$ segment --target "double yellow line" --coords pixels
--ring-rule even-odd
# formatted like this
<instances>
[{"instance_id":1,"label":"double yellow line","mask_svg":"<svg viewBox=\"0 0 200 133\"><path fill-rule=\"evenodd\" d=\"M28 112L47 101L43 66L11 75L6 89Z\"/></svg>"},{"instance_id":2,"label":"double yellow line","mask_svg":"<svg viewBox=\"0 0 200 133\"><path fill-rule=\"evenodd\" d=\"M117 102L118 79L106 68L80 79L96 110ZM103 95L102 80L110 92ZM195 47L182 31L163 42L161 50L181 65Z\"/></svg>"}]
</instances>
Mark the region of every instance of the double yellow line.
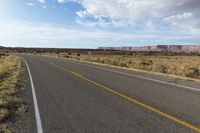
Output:
<instances>
[{"instance_id":1,"label":"double yellow line","mask_svg":"<svg viewBox=\"0 0 200 133\"><path fill-rule=\"evenodd\" d=\"M84 76L80 74L65 67L55 64L47 62L47 63L52 65L69 73L73 75L89 82L101 88L102 89L103 89L112 93L129 101L136 104L141 106L158 114L160 114L160 115L172 120L189 128L197 132L200 132L200 128L196 126L183 121L173 116L163 112L142 102L141 102L130 97L115 90L109 88L99 83L97 83L97 82L87 78ZM46 62L45 60L44 62Z\"/></svg>"}]
</instances>

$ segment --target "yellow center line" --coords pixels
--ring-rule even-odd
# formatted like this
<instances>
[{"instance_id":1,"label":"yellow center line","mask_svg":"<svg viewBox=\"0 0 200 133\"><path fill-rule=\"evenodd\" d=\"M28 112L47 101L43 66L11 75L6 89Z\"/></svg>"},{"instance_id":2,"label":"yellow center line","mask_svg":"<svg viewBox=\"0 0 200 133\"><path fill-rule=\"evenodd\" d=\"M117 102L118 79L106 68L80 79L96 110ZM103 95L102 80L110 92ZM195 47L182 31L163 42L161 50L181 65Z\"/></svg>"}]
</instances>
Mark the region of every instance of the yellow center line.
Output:
<instances>
[{"instance_id":1,"label":"yellow center line","mask_svg":"<svg viewBox=\"0 0 200 133\"><path fill-rule=\"evenodd\" d=\"M85 80L93 84L94 84L99 87L112 93L125 99L134 103L154 112L163 116L174 121L187 127L197 132L200 132L200 128L196 126L183 121L173 116L163 112L142 102L141 102L130 97L115 90L109 88L99 83L97 83L97 82L87 78L80 74L74 71L68 69L68 68L55 64L47 62L48 63L67 72L70 73L75 76Z\"/></svg>"}]
</instances>

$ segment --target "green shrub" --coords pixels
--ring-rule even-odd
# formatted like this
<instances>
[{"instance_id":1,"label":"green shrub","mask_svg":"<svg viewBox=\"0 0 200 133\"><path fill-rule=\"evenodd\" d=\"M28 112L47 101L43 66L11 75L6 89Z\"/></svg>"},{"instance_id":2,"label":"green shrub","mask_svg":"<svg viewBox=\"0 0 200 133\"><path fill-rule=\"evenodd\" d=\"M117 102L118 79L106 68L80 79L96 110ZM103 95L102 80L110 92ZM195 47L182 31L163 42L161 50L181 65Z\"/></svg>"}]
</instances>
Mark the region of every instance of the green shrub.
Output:
<instances>
[{"instance_id":1,"label":"green shrub","mask_svg":"<svg viewBox=\"0 0 200 133\"><path fill-rule=\"evenodd\" d=\"M161 73L166 73L167 68L166 67L165 65L158 65L155 67L155 71Z\"/></svg>"},{"instance_id":2,"label":"green shrub","mask_svg":"<svg viewBox=\"0 0 200 133\"><path fill-rule=\"evenodd\" d=\"M118 63L115 59L113 62L112 60L112 65L117 66L118 66Z\"/></svg>"},{"instance_id":3,"label":"green shrub","mask_svg":"<svg viewBox=\"0 0 200 133\"><path fill-rule=\"evenodd\" d=\"M64 58L70 58L70 56L68 55L63 55Z\"/></svg>"},{"instance_id":4,"label":"green shrub","mask_svg":"<svg viewBox=\"0 0 200 133\"><path fill-rule=\"evenodd\" d=\"M128 65L126 63L122 62L121 63L120 61L119 66L124 67L128 67Z\"/></svg>"},{"instance_id":5,"label":"green shrub","mask_svg":"<svg viewBox=\"0 0 200 133\"><path fill-rule=\"evenodd\" d=\"M153 61L152 60L148 60L147 63L147 65L153 65Z\"/></svg>"},{"instance_id":6,"label":"green shrub","mask_svg":"<svg viewBox=\"0 0 200 133\"><path fill-rule=\"evenodd\" d=\"M151 60L146 60L142 59L139 61L139 65L142 66L149 65L153 65L153 61Z\"/></svg>"},{"instance_id":7,"label":"green shrub","mask_svg":"<svg viewBox=\"0 0 200 133\"><path fill-rule=\"evenodd\" d=\"M187 77L198 78L200 76L200 72L198 68L194 67L190 67L192 68L188 68L185 72L185 74Z\"/></svg>"}]
</instances>

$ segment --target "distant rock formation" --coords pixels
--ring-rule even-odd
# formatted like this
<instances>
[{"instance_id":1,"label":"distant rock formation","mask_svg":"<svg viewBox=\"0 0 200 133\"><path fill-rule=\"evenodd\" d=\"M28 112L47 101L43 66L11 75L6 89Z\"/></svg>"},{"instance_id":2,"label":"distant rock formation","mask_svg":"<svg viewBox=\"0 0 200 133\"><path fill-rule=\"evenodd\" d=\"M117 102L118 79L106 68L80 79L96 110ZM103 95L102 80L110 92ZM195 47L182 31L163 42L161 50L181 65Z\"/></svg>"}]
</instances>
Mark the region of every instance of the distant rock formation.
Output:
<instances>
[{"instance_id":1,"label":"distant rock formation","mask_svg":"<svg viewBox=\"0 0 200 133\"><path fill-rule=\"evenodd\" d=\"M134 47L100 47L97 49L112 50L116 50L131 51L150 51L165 52L183 52L187 53L191 52L200 53L200 45L157 45L155 46L150 46Z\"/></svg>"}]
</instances>

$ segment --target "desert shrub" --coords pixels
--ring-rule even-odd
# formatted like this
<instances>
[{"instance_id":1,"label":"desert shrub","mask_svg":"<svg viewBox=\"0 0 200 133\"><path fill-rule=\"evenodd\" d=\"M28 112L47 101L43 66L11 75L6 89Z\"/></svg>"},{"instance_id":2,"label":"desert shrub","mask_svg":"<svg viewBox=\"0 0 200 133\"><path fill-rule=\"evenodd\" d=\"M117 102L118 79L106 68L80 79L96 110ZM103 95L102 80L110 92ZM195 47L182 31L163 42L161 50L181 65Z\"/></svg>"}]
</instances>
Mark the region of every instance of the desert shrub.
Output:
<instances>
[{"instance_id":1,"label":"desert shrub","mask_svg":"<svg viewBox=\"0 0 200 133\"><path fill-rule=\"evenodd\" d=\"M146 60L142 59L139 61L139 65L143 66L148 65L153 65L153 61L151 60Z\"/></svg>"},{"instance_id":2,"label":"desert shrub","mask_svg":"<svg viewBox=\"0 0 200 133\"><path fill-rule=\"evenodd\" d=\"M6 56L6 54L2 53L0 53L0 58Z\"/></svg>"},{"instance_id":3,"label":"desert shrub","mask_svg":"<svg viewBox=\"0 0 200 133\"><path fill-rule=\"evenodd\" d=\"M141 59L138 64L139 65L139 69L150 71L152 70L153 61L151 60L149 60Z\"/></svg>"},{"instance_id":4,"label":"desert shrub","mask_svg":"<svg viewBox=\"0 0 200 133\"><path fill-rule=\"evenodd\" d=\"M144 59L142 59L139 61L139 65L142 66L146 65L146 63Z\"/></svg>"},{"instance_id":5,"label":"desert shrub","mask_svg":"<svg viewBox=\"0 0 200 133\"><path fill-rule=\"evenodd\" d=\"M185 74L187 77L198 78L200 76L200 72L198 68L194 67L192 67L187 69L186 68Z\"/></svg>"},{"instance_id":6,"label":"desert shrub","mask_svg":"<svg viewBox=\"0 0 200 133\"><path fill-rule=\"evenodd\" d=\"M94 62L101 63L105 63L105 60L101 58L96 58L98 59L94 60Z\"/></svg>"},{"instance_id":7,"label":"desert shrub","mask_svg":"<svg viewBox=\"0 0 200 133\"><path fill-rule=\"evenodd\" d=\"M148 60L146 64L149 65L153 65L153 61L152 60Z\"/></svg>"},{"instance_id":8,"label":"desert shrub","mask_svg":"<svg viewBox=\"0 0 200 133\"><path fill-rule=\"evenodd\" d=\"M4 121L9 115L10 113L8 109L6 108L0 108L0 122Z\"/></svg>"},{"instance_id":9,"label":"desert shrub","mask_svg":"<svg viewBox=\"0 0 200 133\"><path fill-rule=\"evenodd\" d=\"M129 59L128 64L132 64L132 61L130 60Z\"/></svg>"},{"instance_id":10,"label":"desert shrub","mask_svg":"<svg viewBox=\"0 0 200 133\"><path fill-rule=\"evenodd\" d=\"M113 60L112 63L112 65L117 66L118 64L119 63L115 60Z\"/></svg>"},{"instance_id":11,"label":"desert shrub","mask_svg":"<svg viewBox=\"0 0 200 133\"><path fill-rule=\"evenodd\" d=\"M164 65L156 65L155 70L156 72L165 73L166 73L167 67Z\"/></svg>"},{"instance_id":12,"label":"desert shrub","mask_svg":"<svg viewBox=\"0 0 200 133\"><path fill-rule=\"evenodd\" d=\"M122 62L121 63L120 61L119 66L124 67L128 67L128 65L126 63Z\"/></svg>"},{"instance_id":13,"label":"desert shrub","mask_svg":"<svg viewBox=\"0 0 200 133\"><path fill-rule=\"evenodd\" d=\"M70 58L70 56L68 55L63 55L64 58Z\"/></svg>"},{"instance_id":14,"label":"desert shrub","mask_svg":"<svg viewBox=\"0 0 200 133\"><path fill-rule=\"evenodd\" d=\"M111 64L112 66L112 59L111 59L107 58L109 59L104 59L105 63L107 64Z\"/></svg>"},{"instance_id":15,"label":"desert shrub","mask_svg":"<svg viewBox=\"0 0 200 133\"><path fill-rule=\"evenodd\" d=\"M80 53L77 53L77 56L80 56Z\"/></svg>"},{"instance_id":16,"label":"desert shrub","mask_svg":"<svg viewBox=\"0 0 200 133\"><path fill-rule=\"evenodd\" d=\"M98 58L93 60L95 61L94 62L100 63L100 60L102 59ZM90 58L89 60L91 60Z\"/></svg>"}]
</instances>

